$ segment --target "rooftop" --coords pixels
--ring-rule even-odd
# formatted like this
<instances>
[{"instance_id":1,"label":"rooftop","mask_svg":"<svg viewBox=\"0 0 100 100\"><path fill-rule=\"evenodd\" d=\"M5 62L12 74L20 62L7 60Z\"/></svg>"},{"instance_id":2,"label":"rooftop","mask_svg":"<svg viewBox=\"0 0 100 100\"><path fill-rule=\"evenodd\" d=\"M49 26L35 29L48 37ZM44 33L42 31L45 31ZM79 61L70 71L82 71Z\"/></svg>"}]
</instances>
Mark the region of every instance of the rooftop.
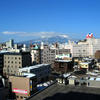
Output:
<instances>
[{"instance_id":1,"label":"rooftop","mask_svg":"<svg viewBox=\"0 0 100 100\"><path fill-rule=\"evenodd\" d=\"M90 64L90 62L82 62L79 64Z\"/></svg>"},{"instance_id":2,"label":"rooftop","mask_svg":"<svg viewBox=\"0 0 100 100\"><path fill-rule=\"evenodd\" d=\"M30 52L8 52L4 55L19 55L30 54Z\"/></svg>"},{"instance_id":3,"label":"rooftop","mask_svg":"<svg viewBox=\"0 0 100 100\"><path fill-rule=\"evenodd\" d=\"M33 96L29 99L26 100L81 100L79 99L84 100L87 98L89 99L87 100L96 100L94 99L99 100L100 96L100 88L94 88L82 86L74 86L68 85L64 86L64 85L53 84L53 85L49 87L41 92Z\"/></svg>"},{"instance_id":4,"label":"rooftop","mask_svg":"<svg viewBox=\"0 0 100 100\"><path fill-rule=\"evenodd\" d=\"M23 73L23 76L27 76L25 77L29 78L37 76L35 74L27 73Z\"/></svg>"},{"instance_id":5,"label":"rooftop","mask_svg":"<svg viewBox=\"0 0 100 100\"><path fill-rule=\"evenodd\" d=\"M71 62L71 60L54 60L57 62Z\"/></svg>"},{"instance_id":6,"label":"rooftop","mask_svg":"<svg viewBox=\"0 0 100 100\"><path fill-rule=\"evenodd\" d=\"M22 70L27 70L39 68L41 67L51 65L49 64L39 64L37 65L31 66L18 69L21 71Z\"/></svg>"}]
</instances>

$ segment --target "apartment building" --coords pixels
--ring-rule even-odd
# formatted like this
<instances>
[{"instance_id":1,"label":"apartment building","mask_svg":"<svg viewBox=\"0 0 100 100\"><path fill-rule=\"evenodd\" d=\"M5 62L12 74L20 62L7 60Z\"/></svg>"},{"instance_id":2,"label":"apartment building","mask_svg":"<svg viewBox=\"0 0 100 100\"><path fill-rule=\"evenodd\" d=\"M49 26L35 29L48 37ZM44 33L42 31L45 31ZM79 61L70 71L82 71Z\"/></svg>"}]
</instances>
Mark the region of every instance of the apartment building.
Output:
<instances>
[{"instance_id":1,"label":"apartment building","mask_svg":"<svg viewBox=\"0 0 100 100\"><path fill-rule=\"evenodd\" d=\"M41 48L40 54L41 58L39 59L41 59L41 63L48 64L52 64L54 62L56 54L56 49L51 49L49 45L41 45L41 46L40 50Z\"/></svg>"},{"instance_id":2,"label":"apartment building","mask_svg":"<svg viewBox=\"0 0 100 100\"><path fill-rule=\"evenodd\" d=\"M19 68L23 68L24 67L32 65L31 64L31 56L29 52L25 52L15 53L10 52L5 54L4 55L4 61L3 74L5 76L13 75L17 75L18 71Z\"/></svg>"},{"instance_id":3,"label":"apartment building","mask_svg":"<svg viewBox=\"0 0 100 100\"><path fill-rule=\"evenodd\" d=\"M15 95L15 98L13 99L20 100L24 100L30 96L34 93L36 92L37 88L36 89L37 82L35 74L22 73L24 74L20 76L9 76L9 81L11 88L12 93L16 94Z\"/></svg>"}]
</instances>

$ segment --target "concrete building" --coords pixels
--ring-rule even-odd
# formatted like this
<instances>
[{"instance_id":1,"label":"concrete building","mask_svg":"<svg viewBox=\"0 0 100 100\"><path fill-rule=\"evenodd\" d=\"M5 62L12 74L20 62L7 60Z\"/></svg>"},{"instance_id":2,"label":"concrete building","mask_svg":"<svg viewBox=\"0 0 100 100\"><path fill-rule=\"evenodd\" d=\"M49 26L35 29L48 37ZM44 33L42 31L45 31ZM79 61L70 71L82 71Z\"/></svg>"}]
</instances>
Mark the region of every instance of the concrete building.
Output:
<instances>
[{"instance_id":1,"label":"concrete building","mask_svg":"<svg viewBox=\"0 0 100 100\"><path fill-rule=\"evenodd\" d=\"M97 50L100 50L100 45L99 47L100 41L100 39L96 39L92 37L90 38L88 38L82 41L77 42L77 43L69 41L67 45L65 47L66 49L70 49L71 53L72 53L72 57L94 57Z\"/></svg>"},{"instance_id":2,"label":"concrete building","mask_svg":"<svg viewBox=\"0 0 100 100\"><path fill-rule=\"evenodd\" d=\"M14 40L12 39L6 42L6 48L13 48L14 44Z\"/></svg>"},{"instance_id":3,"label":"concrete building","mask_svg":"<svg viewBox=\"0 0 100 100\"><path fill-rule=\"evenodd\" d=\"M4 59L4 53L0 53L0 75L3 75L3 71L4 61L3 57Z\"/></svg>"},{"instance_id":4,"label":"concrete building","mask_svg":"<svg viewBox=\"0 0 100 100\"><path fill-rule=\"evenodd\" d=\"M65 73L69 72L73 70L73 65L72 61L68 60L55 60L53 69L54 69L55 72L60 73Z\"/></svg>"},{"instance_id":5,"label":"concrete building","mask_svg":"<svg viewBox=\"0 0 100 100\"><path fill-rule=\"evenodd\" d=\"M55 49L51 49L48 45L44 45L42 42L41 46L40 50L41 48L40 55L41 59L40 57L41 61L41 63L48 64L53 64L54 60L55 60L56 50Z\"/></svg>"},{"instance_id":6,"label":"concrete building","mask_svg":"<svg viewBox=\"0 0 100 100\"><path fill-rule=\"evenodd\" d=\"M67 49L56 47L52 45L46 45L42 43L41 42L40 51L40 55L41 59L40 57L41 63L50 64L52 64L52 68L54 65L54 61L57 57L62 55L71 56L70 53L70 49Z\"/></svg>"},{"instance_id":7,"label":"concrete building","mask_svg":"<svg viewBox=\"0 0 100 100\"><path fill-rule=\"evenodd\" d=\"M90 87L100 88L100 77L90 77L87 81L87 86Z\"/></svg>"},{"instance_id":8,"label":"concrete building","mask_svg":"<svg viewBox=\"0 0 100 100\"><path fill-rule=\"evenodd\" d=\"M18 73L18 69L21 68L28 66L32 65L31 64L31 56L29 52L25 52L15 53L10 53L12 52L4 54L4 61L3 74L5 76L13 75L17 75Z\"/></svg>"},{"instance_id":9,"label":"concrete building","mask_svg":"<svg viewBox=\"0 0 100 100\"><path fill-rule=\"evenodd\" d=\"M86 71L89 71L91 68L91 63L89 62L82 62L78 65L80 65L80 69L82 69Z\"/></svg>"},{"instance_id":10,"label":"concrete building","mask_svg":"<svg viewBox=\"0 0 100 100\"><path fill-rule=\"evenodd\" d=\"M60 84L67 85L68 83L68 77L72 74L68 73L67 74L63 74L56 78L58 84Z\"/></svg>"},{"instance_id":11,"label":"concrete building","mask_svg":"<svg viewBox=\"0 0 100 100\"><path fill-rule=\"evenodd\" d=\"M95 52L95 57L96 59L100 59L100 50L99 50Z\"/></svg>"},{"instance_id":12,"label":"concrete building","mask_svg":"<svg viewBox=\"0 0 100 100\"><path fill-rule=\"evenodd\" d=\"M3 75L3 71L4 63L4 54L8 53L8 51L2 51L4 50L0 51L0 75Z\"/></svg>"},{"instance_id":13,"label":"concrete building","mask_svg":"<svg viewBox=\"0 0 100 100\"><path fill-rule=\"evenodd\" d=\"M69 85L76 85L76 81L77 77L73 76L72 76L68 78Z\"/></svg>"},{"instance_id":14,"label":"concrete building","mask_svg":"<svg viewBox=\"0 0 100 100\"><path fill-rule=\"evenodd\" d=\"M15 95L15 99L18 100L24 100L30 96L34 93L36 92L36 88L37 82L35 74L31 74L25 73L23 75L19 76L10 76L9 78L9 82L11 87L12 93L16 94Z\"/></svg>"},{"instance_id":15,"label":"concrete building","mask_svg":"<svg viewBox=\"0 0 100 100\"><path fill-rule=\"evenodd\" d=\"M32 45L31 47L31 51L32 63L35 64L33 63L40 64L41 62L41 60L40 57L41 59L40 55L40 51L41 51L38 45Z\"/></svg>"},{"instance_id":16,"label":"concrete building","mask_svg":"<svg viewBox=\"0 0 100 100\"><path fill-rule=\"evenodd\" d=\"M38 83L41 82L42 82L48 79L50 75L51 71L51 67L50 64L37 64L39 65L29 66L31 67L20 68L19 71L20 74L25 73L32 73L36 75Z\"/></svg>"}]
</instances>

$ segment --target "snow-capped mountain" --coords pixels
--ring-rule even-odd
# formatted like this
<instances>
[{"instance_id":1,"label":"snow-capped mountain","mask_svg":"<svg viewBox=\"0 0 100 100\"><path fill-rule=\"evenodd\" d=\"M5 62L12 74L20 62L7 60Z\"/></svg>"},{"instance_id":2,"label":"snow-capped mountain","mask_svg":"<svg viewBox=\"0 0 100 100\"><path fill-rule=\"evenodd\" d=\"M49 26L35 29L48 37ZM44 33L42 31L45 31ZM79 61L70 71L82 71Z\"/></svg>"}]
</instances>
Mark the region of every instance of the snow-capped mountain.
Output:
<instances>
[{"instance_id":1,"label":"snow-capped mountain","mask_svg":"<svg viewBox=\"0 0 100 100\"><path fill-rule=\"evenodd\" d=\"M56 36L44 37L42 36L41 38L35 39L30 40L21 42L22 43L27 44L27 45L31 43L39 43L43 42L48 43L53 43L57 42L61 43L68 42L69 37L66 35L60 35Z\"/></svg>"}]
</instances>

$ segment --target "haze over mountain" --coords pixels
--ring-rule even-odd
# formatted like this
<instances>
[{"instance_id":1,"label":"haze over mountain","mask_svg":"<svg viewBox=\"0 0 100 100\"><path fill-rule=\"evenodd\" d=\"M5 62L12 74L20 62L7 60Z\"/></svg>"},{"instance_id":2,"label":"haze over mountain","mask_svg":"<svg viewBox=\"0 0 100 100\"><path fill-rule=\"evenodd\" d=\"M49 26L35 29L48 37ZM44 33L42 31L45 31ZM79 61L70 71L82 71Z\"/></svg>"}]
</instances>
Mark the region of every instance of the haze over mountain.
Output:
<instances>
[{"instance_id":1,"label":"haze over mountain","mask_svg":"<svg viewBox=\"0 0 100 100\"><path fill-rule=\"evenodd\" d=\"M43 36L42 36L38 38L34 39L36 38L26 41L18 42L20 43L27 44L27 45L31 44L38 43L40 44L41 42L48 43L57 43L55 42L63 43L68 42L68 40L76 41L80 39L73 39L66 35L62 34L62 35L48 36L49 37Z\"/></svg>"}]
</instances>

